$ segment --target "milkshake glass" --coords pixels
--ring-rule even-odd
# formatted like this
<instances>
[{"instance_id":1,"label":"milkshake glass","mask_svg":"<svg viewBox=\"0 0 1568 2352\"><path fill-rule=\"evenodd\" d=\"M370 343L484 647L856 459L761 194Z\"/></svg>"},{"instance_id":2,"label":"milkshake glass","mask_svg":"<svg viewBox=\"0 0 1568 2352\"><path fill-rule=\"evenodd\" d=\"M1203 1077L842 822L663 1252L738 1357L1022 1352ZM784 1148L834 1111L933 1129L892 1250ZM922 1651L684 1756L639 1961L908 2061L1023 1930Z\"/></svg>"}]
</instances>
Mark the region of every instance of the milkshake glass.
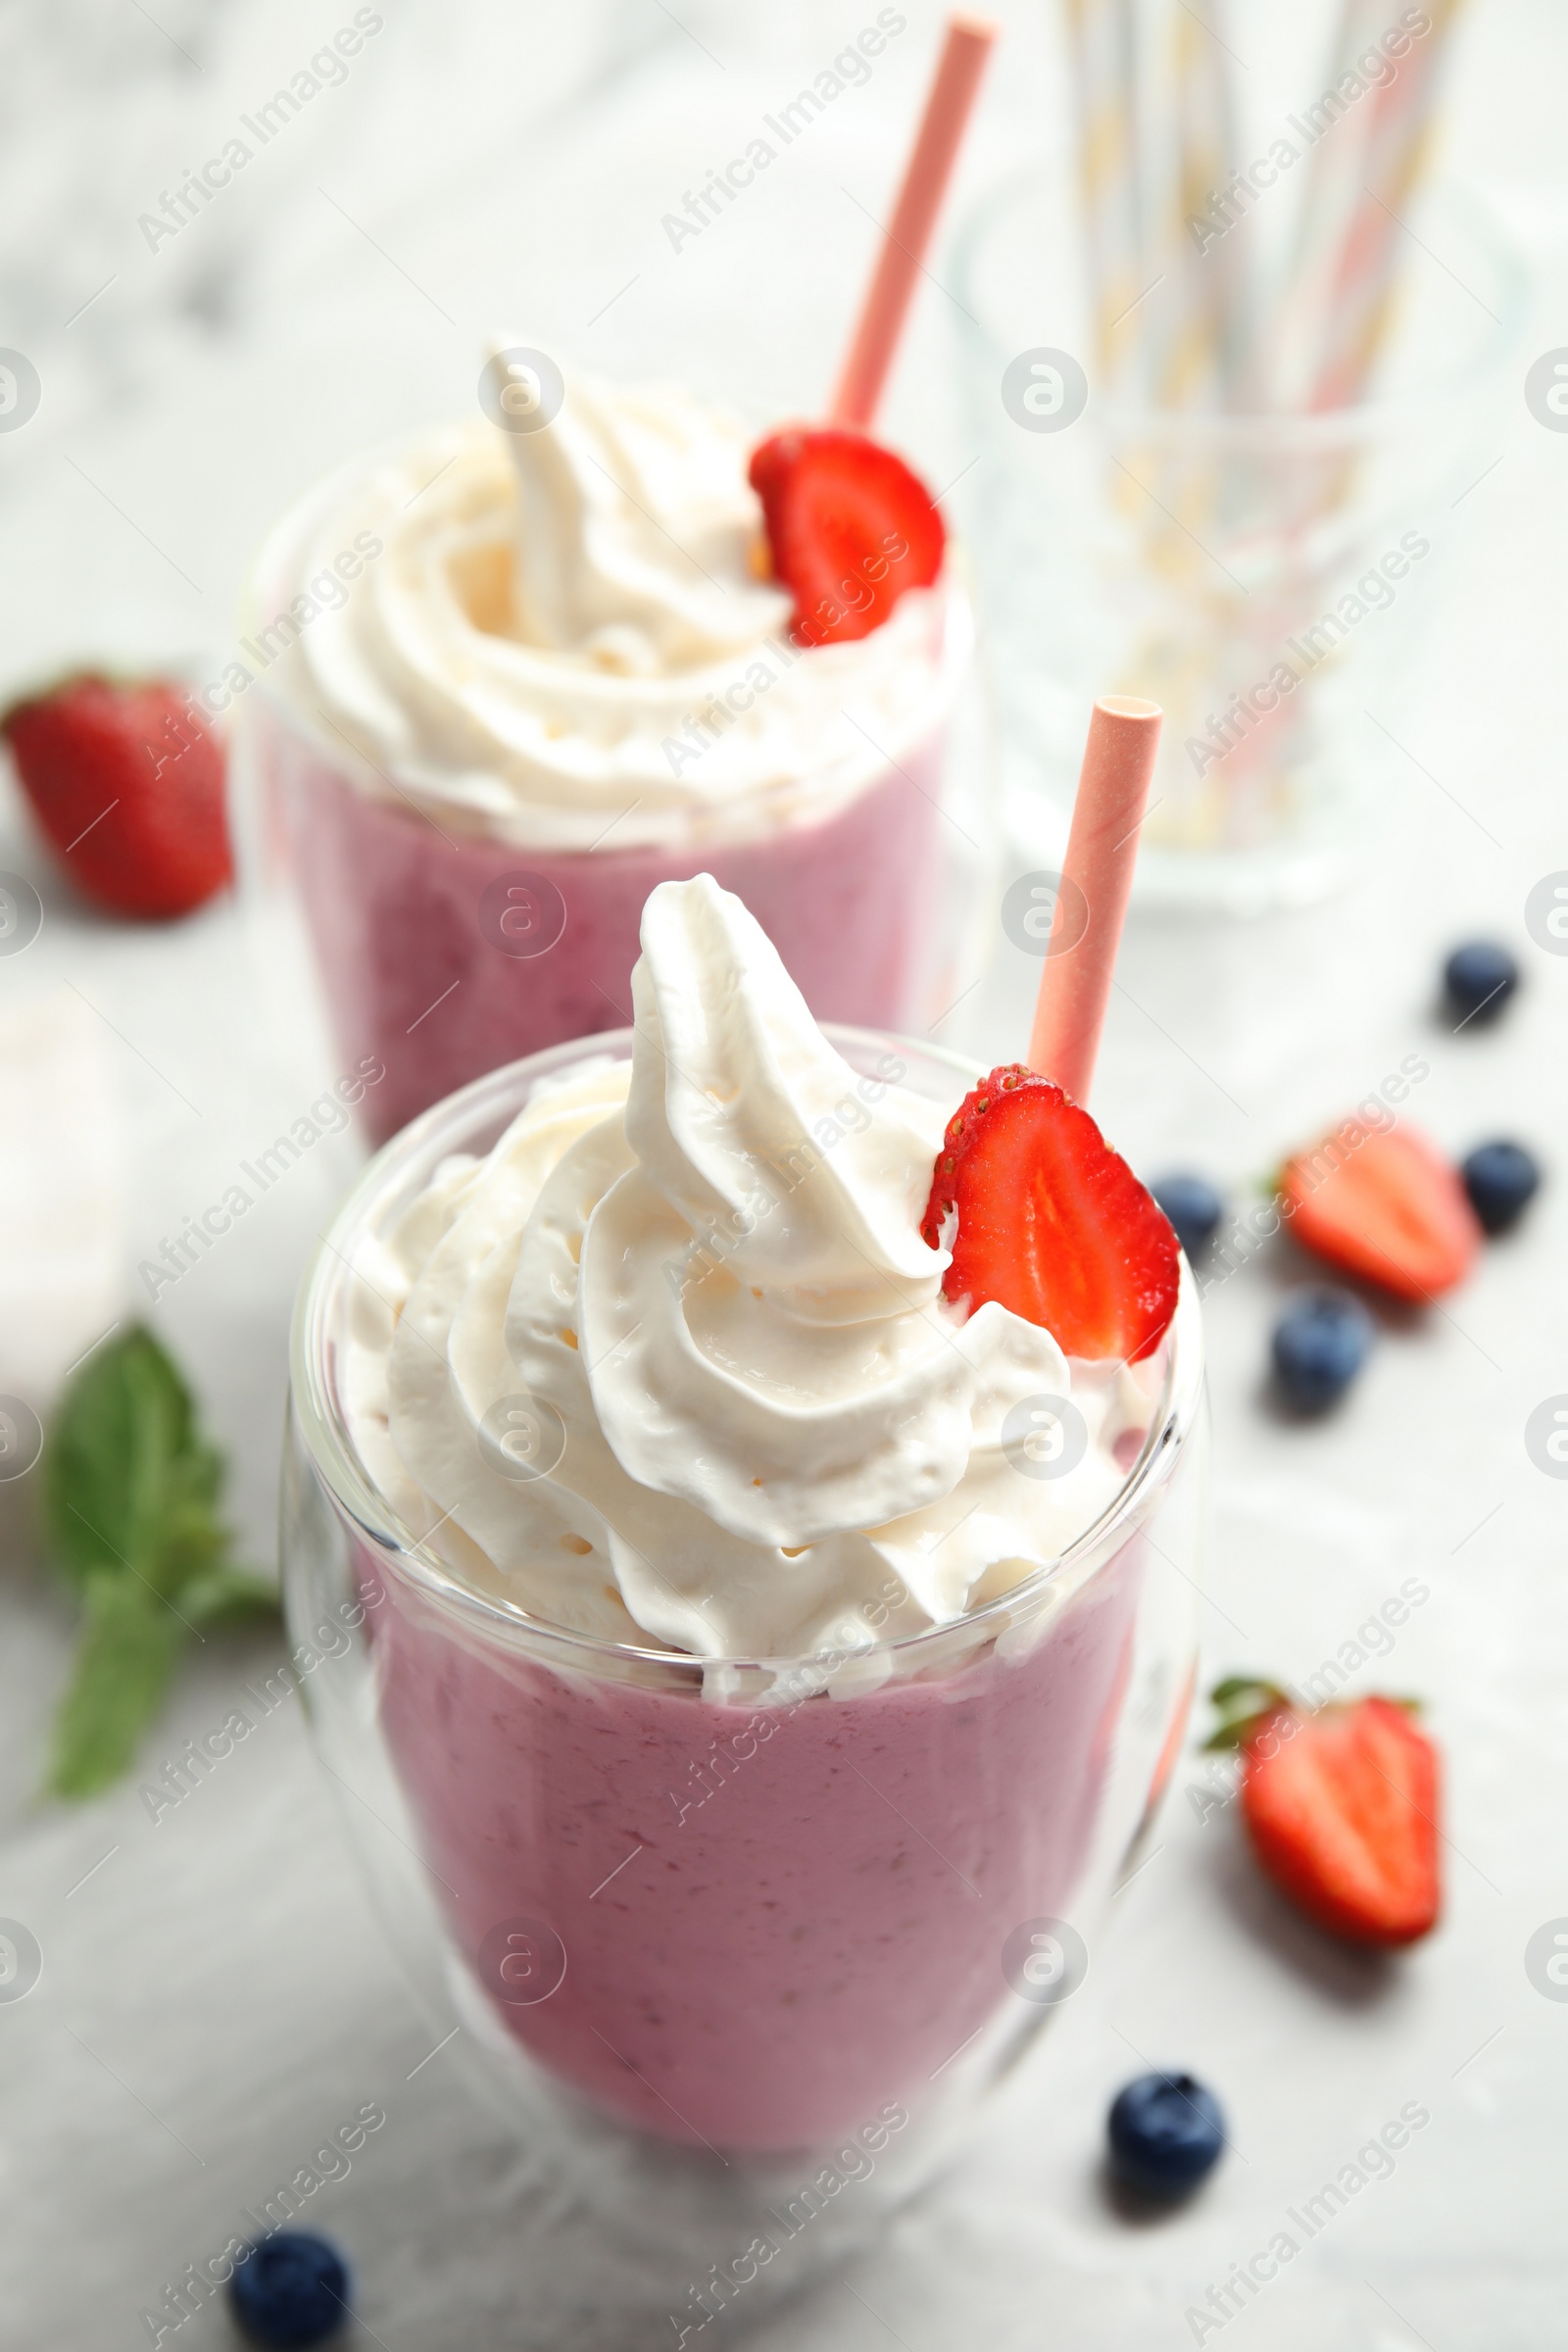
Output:
<instances>
[{"instance_id":1,"label":"milkshake glass","mask_svg":"<svg viewBox=\"0 0 1568 2352\"><path fill-rule=\"evenodd\" d=\"M353 1647L304 1685L321 1752L358 1799L346 1808L383 1911L432 2017L483 2092L597 2195L617 2184L655 2238L684 2248L681 2197L699 2192L714 2262L739 2233L718 2300L791 2270L804 2183L810 2246L825 2254L929 2177L973 2110L1091 1967L1108 1898L1169 1778L1191 1696L1206 1478L1200 1314L1190 1276L1160 1350L1114 1381L1114 1412L1076 1365L1072 1399L1027 1396L1004 1418L982 1507L898 1554L920 1565L818 1605L797 1652L696 1654L639 1631L614 1640L545 1622L537 1595L595 1547L572 1532L514 1566L536 1605L524 1609L449 1514L418 1538L380 1468L381 1422L365 1401L365 1333L395 1308L394 1237L529 1106L565 1100L571 1084L621 1088L634 1038L623 1032L551 1050L484 1077L422 1116L373 1160L326 1237L303 1287L293 1334L282 1544L292 1633L310 1655ZM988 1517L1045 1507L1087 1443L1102 1482L1070 1543L1033 1574L990 1572L950 1621L903 1632ZM922 1099L939 1126L979 1073L961 1059L875 1032L832 1031L860 1102ZM556 1462L561 1415L537 1405L484 1415L477 1447L525 1495ZM450 1372L429 1349L431 1381L464 1378L474 1336L454 1323ZM694 1571L695 1607L724 1608ZM489 1258L467 1295L505 1281ZM580 1605L620 1608L611 1590Z\"/></svg>"},{"instance_id":2,"label":"milkshake glass","mask_svg":"<svg viewBox=\"0 0 1568 2352\"><path fill-rule=\"evenodd\" d=\"M860 641L801 648L789 640L790 597L759 574L761 511L745 478L751 433L723 412L670 391L630 392L575 383L538 432L504 430L505 411L428 430L352 462L302 498L267 539L245 600L236 685L235 826L249 900L264 916L261 974L293 1023L303 975L344 1068L373 1056L387 1071L361 1109L376 1143L457 1086L522 1054L626 1023L641 906L658 881L710 871L759 916L819 1018L924 1031L977 976L975 921L989 856L981 760L952 723L970 665L972 623L959 557Z\"/></svg>"}]
</instances>

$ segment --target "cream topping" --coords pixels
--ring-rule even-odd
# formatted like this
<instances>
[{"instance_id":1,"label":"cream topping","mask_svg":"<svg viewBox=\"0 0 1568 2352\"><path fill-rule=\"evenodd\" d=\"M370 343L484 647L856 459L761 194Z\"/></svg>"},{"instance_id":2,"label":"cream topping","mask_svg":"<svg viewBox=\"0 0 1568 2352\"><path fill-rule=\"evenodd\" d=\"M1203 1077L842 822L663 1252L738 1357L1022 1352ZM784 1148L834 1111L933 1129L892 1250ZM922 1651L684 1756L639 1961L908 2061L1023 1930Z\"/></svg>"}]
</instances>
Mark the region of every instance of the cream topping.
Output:
<instances>
[{"instance_id":1,"label":"cream topping","mask_svg":"<svg viewBox=\"0 0 1568 2352\"><path fill-rule=\"evenodd\" d=\"M712 1657L800 1657L952 1622L1057 1558L1114 1498L1152 1414L1155 1369L1070 1365L1051 1334L992 1301L966 1316L940 1297L946 1257L918 1233L947 1111L899 1087L891 1050L876 1080L858 1075L820 1033L766 937L740 902L705 876L657 888L644 912L631 1064L602 1056L535 1096L484 1158L447 1162L387 1241L362 1247L349 1413L366 1466L416 1534L428 1534L459 1574L559 1627ZM1088 1431L1083 1456L1060 1477L1021 1468L1016 1414L1041 1396L1070 1399Z\"/></svg>"},{"instance_id":2,"label":"cream topping","mask_svg":"<svg viewBox=\"0 0 1568 2352\"><path fill-rule=\"evenodd\" d=\"M829 815L936 730L946 713L968 648L968 603L951 575L904 597L884 624L859 641L802 650L788 639L789 597L757 573L762 543L760 508L745 477L753 434L728 413L669 388L628 390L574 378L557 415L535 431L505 432L484 416L437 428L347 467L286 516L264 549L246 616L247 641L273 664L267 673L365 790L536 849L589 849L612 827L615 848L730 839Z\"/></svg>"}]
</instances>

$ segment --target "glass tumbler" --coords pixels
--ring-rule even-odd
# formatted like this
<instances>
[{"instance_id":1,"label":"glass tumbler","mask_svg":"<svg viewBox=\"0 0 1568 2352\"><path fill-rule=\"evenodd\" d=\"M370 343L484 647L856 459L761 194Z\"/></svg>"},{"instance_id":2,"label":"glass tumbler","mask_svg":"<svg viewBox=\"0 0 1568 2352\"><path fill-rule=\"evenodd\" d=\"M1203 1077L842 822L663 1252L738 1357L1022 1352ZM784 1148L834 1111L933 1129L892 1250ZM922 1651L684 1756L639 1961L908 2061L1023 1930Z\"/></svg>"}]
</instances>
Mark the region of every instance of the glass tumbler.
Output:
<instances>
[{"instance_id":1,"label":"glass tumbler","mask_svg":"<svg viewBox=\"0 0 1568 2352\"><path fill-rule=\"evenodd\" d=\"M1150 696L1167 711L1134 889L1141 902L1248 914L1315 898L1342 880L1398 806L1409 766L1399 745L1401 693L1466 519L1464 501L1496 457L1526 282L1516 248L1481 206L1446 196L1404 255L1410 277L1400 328L1370 398L1335 408L1168 408L1100 391L1083 371L1090 330L1055 274L1080 238L1062 192L1035 176L1005 184L970 220L960 248L964 399L981 461L967 481L986 654L1002 737L1007 833L1029 863L1060 865L1081 751L1085 705L1105 690Z\"/></svg>"},{"instance_id":2,"label":"glass tumbler","mask_svg":"<svg viewBox=\"0 0 1568 2352\"><path fill-rule=\"evenodd\" d=\"M356 1299L383 1236L454 1152L484 1153L529 1098L592 1053L629 1058L628 1031L548 1051L485 1076L427 1112L374 1157L326 1235L303 1283L293 1326L281 1546L293 1640L337 1654L303 1686L320 1754L354 1794L344 1815L427 2015L484 2097L648 2252L643 2276L681 2330L741 2297L751 2304L859 2239L944 2161L982 2099L1084 1981L1117 1880L1169 1777L1191 1699L1207 1483L1200 1308L1189 1275L1166 1342L1138 1373L1149 1412L1121 1444L1126 1481L1099 1520L1053 1565L956 1623L848 1653L727 1662L589 1639L529 1617L409 1533L357 1455L344 1397ZM896 1081L949 1108L980 1073L966 1061L880 1032L827 1032L855 1071ZM1013 1461L1020 1477L1052 1477L1065 1420L1047 1411Z\"/></svg>"}]
</instances>

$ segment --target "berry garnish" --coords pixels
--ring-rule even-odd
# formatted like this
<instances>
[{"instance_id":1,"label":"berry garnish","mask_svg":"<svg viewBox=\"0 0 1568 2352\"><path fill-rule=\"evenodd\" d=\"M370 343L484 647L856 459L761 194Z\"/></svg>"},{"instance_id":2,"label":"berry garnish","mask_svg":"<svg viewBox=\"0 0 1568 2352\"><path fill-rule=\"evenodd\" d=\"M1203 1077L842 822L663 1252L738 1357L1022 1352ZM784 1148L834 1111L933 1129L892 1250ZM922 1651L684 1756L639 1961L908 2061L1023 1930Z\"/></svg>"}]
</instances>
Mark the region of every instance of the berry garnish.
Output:
<instances>
[{"instance_id":1,"label":"berry garnish","mask_svg":"<svg viewBox=\"0 0 1568 2352\"><path fill-rule=\"evenodd\" d=\"M1224 1211L1223 1197L1207 1179L1190 1172L1173 1172L1154 1181L1149 1189L1172 1226L1188 1258L1196 1264L1212 1241Z\"/></svg>"},{"instance_id":2,"label":"berry garnish","mask_svg":"<svg viewBox=\"0 0 1568 2352\"><path fill-rule=\"evenodd\" d=\"M59 853L66 870L84 897L117 913L152 918L177 916L195 908L231 879L232 866L223 801L223 758L214 737L177 688L165 682L124 683L83 674L10 710L1 726L36 819Z\"/></svg>"},{"instance_id":3,"label":"berry garnish","mask_svg":"<svg viewBox=\"0 0 1568 2352\"><path fill-rule=\"evenodd\" d=\"M1477 1147L1461 1164L1460 1173L1469 1200L1484 1231L1491 1237L1506 1232L1517 1220L1540 1186L1540 1170L1533 1156L1522 1147L1510 1141L1498 1140Z\"/></svg>"},{"instance_id":4,"label":"berry garnish","mask_svg":"<svg viewBox=\"0 0 1568 2352\"><path fill-rule=\"evenodd\" d=\"M1214 2094L1187 2073L1152 2073L1134 2080L1117 2094L1107 2117L1107 2137L1113 2171L1124 2183L1148 2196L1173 2199L1189 2193L1212 2170L1224 2143L1224 2118Z\"/></svg>"},{"instance_id":5,"label":"berry garnish","mask_svg":"<svg viewBox=\"0 0 1568 2352\"><path fill-rule=\"evenodd\" d=\"M330 2243L311 2232L277 2231L254 2246L233 2273L229 2287L230 2304L241 2329L255 2341L270 2346L303 2347L322 2342L343 2327L348 2318L349 2279L345 2265Z\"/></svg>"},{"instance_id":6,"label":"berry garnish","mask_svg":"<svg viewBox=\"0 0 1568 2352\"><path fill-rule=\"evenodd\" d=\"M1238 1746L1241 1754L1241 1808L1256 1859L1274 1885L1321 1927L1352 1942L1391 1946L1405 1944L1429 1933L1440 1913L1437 1748L1411 1719L1409 1705L1377 1695L1305 1713L1276 1685L1236 1676L1218 1685L1211 1695L1224 1720L1207 1746Z\"/></svg>"},{"instance_id":7,"label":"berry garnish","mask_svg":"<svg viewBox=\"0 0 1568 2352\"><path fill-rule=\"evenodd\" d=\"M884 622L906 590L928 586L941 570L946 535L943 521L922 483L898 456L863 435L838 428L796 428L770 436L753 454L748 477L761 502L775 576L796 598L791 629L796 642L808 647L862 638Z\"/></svg>"},{"instance_id":8,"label":"berry garnish","mask_svg":"<svg viewBox=\"0 0 1568 2352\"><path fill-rule=\"evenodd\" d=\"M1295 1155L1284 1168L1280 1187L1296 1240L1336 1265L1412 1302L1429 1299L1452 1288L1468 1271L1480 1245L1480 1230L1458 1175L1426 1140L1403 1126L1376 1132L1349 1119L1315 1146Z\"/></svg>"},{"instance_id":9,"label":"berry garnish","mask_svg":"<svg viewBox=\"0 0 1568 2352\"><path fill-rule=\"evenodd\" d=\"M1515 958L1507 949L1490 941L1473 941L1454 948L1444 964L1443 981L1448 1007L1462 1023L1489 1023L1498 1015L1517 987L1520 973Z\"/></svg>"},{"instance_id":10,"label":"berry garnish","mask_svg":"<svg viewBox=\"0 0 1568 2352\"><path fill-rule=\"evenodd\" d=\"M945 1297L975 1308L992 1299L1050 1331L1069 1357L1137 1361L1153 1350L1174 1314L1179 1283L1179 1250L1169 1222L1121 1158L1106 1146L1094 1120L1055 1086L1015 1063L999 1067L964 1099L946 1131L921 1230L931 1247L940 1247L948 1212L957 1210L952 1261L942 1280Z\"/></svg>"},{"instance_id":11,"label":"berry garnish","mask_svg":"<svg viewBox=\"0 0 1568 2352\"><path fill-rule=\"evenodd\" d=\"M1372 1321L1361 1301L1344 1291L1325 1288L1300 1293L1289 1302L1274 1329L1271 1346L1273 1365L1283 1394L1298 1410L1318 1413L1337 1401L1359 1372L1371 1345Z\"/></svg>"}]
</instances>

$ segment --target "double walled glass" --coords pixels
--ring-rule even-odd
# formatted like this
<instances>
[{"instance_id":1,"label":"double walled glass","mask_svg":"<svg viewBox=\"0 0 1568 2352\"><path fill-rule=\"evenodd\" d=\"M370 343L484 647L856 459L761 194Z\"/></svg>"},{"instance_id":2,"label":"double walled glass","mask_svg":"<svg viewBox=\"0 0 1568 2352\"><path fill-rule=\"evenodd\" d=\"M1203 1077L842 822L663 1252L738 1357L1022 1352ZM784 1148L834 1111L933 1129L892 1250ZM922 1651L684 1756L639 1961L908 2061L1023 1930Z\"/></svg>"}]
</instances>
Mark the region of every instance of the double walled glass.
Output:
<instances>
[{"instance_id":1,"label":"double walled glass","mask_svg":"<svg viewBox=\"0 0 1568 2352\"><path fill-rule=\"evenodd\" d=\"M312 598L299 598L298 558L377 467L405 454L397 445L341 467L280 519L261 551L245 600L243 643L260 671L237 707L233 812L259 978L283 1028L318 1038L347 1071L373 1059L386 1074L365 1093L360 1115L379 1143L455 1087L526 1054L626 1022L642 907L655 885L706 871L742 899L769 935L817 1018L918 1031L934 1026L978 977L988 946L992 833L985 719L973 684L973 621L961 551L953 550L928 650L933 686L916 720L874 738L849 709L833 756L803 742L798 765L661 831L640 810L635 780L599 840L578 849L550 844L522 804L504 812L433 798L428 785L362 754L323 708L309 667ZM760 668L693 671L673 703L716 735L759 700L787 652L775 646ZM325 573L316 583L323 597L372 593L366 576L347 590ZM830 647L792 657L808 662L848 650Z\"/></svg>"},{"instance_id":2,"label":"double walled glass","mask_svg":"<svg viewBox=\"0 0 1568 2352\"><path fill-rule=\"evenodd\" d=\"M344 1808L385 1916L431 2016L479 2089L596 2200L619 2200L663 2264L713 2270L718 2304L863 2232L938 2165L978 2102L1085 1981L1114 1886L1167 1781L1190 1705L1207 1478L1200 1313L1189 1282L1165 1346L1142 1372L1149 1418L1115 1500L1059 1561L957 1623L846 1656L716 1661L590 1640L539 1622L466 1584L434 1543L416 1543L368 1477L351 1436L343 1395L357 1285L383 1236L452 1152L484 1152L535 1091L582 1059L580 1043L498 1070L426 1113L374 1158L318 1250L296 1308L281 1533L292 1639L316 1651L351 1649L304 1684L322 1755L355 1795ZM977 1074L966 1062L881 1033L829 1031L852 1068L885 1080L891 1052L908 1088L951 1107ZM1052 1476L1061 1435L1048 1415L1014 1459L1020 1477ZM593 1040L596 1053L629 1056L629 1032Z\"/></svg>"}]
</instances>

